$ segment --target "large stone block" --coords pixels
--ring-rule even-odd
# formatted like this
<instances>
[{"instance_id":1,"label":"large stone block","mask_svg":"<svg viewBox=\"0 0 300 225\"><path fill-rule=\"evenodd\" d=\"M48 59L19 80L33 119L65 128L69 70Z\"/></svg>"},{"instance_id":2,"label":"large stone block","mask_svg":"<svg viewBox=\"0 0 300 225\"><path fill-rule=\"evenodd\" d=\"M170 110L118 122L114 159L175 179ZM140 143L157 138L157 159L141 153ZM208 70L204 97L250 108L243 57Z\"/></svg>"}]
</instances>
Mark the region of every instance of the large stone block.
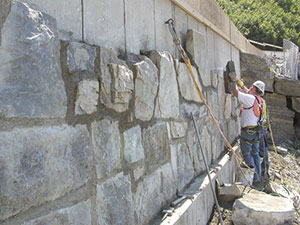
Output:
<instances>
[{"instance_id":1,"label":"large stone block","mask_svg":"<svg viewBox=\"0 0 300 225\"><path fill-rule=\"evenodd\" d=\"M224 116L227 121L230 118L232 110L232 101L231 94L226 94L225 101L225 107Z\"/></svg>"},{"instance_id":2,"label":"large stone block","mask_svg":"<svg viewBox=\"0 0 300 225\"><path fill-rule=\"evenodd\" d=\"M190 104L184 103L180 105L181 112L183 119L189 119L190 121L192 114L193 114L195 118L203 118L207 116L208 116L208 112L206 107L203 105L199 107L198 105L192 104Z\"/></svg>"},{"instance_id":3,"label":"large stone block","mask_svg":"<svg viewBox=\"0 0 300 225\"><path fill-rule=\"evenodd\" d=\"M30 7L32 7L37 10L47 13L53 17L57 20L58 28L61 32L60 38L68 40L82 40L82 9L81 0L63 0L65 1L58 0L54 0L50 1L46 0L22 0L22 2L29 3Z\"/></svg>"},{"instance_id":4,"label":"large stone block","mask_svg":"<svg viewBox=\"0 0 300 225\"><path fill-rule=\"evenodd\" d=\"M166 163L160 168L161 170L161 183L162 187L161 188L162 192L163 200L162 204L164 205L171 200L171 198L175 196L177 188L176 189L176 185L173 185L176 183L174 175L171 164L170 163Z\"/></svg>"},{"instance_id":5,"label":"large stone block","mask_svg":"<svg viewBox=\"0 0 300 225\"><path fill-rule=\"evenodd\" d=\"M188 125L187 122L179 122L171 121L170 124L170 135L168 135L175 139L178 138L180 138L185 137L187 130Z\"/></svg>"},{"instance_id":6,"label":"large stone block","mask_svg":"<svg viewBox=\"0 0 300 225\"><path fill-rule=\"evenodd\" d=\"M92 155L90 151L89 135L86 127L81 125L74 127L70 127L66 125L61 126L47 127L21 128L15 129L9 132L0 132L0 176L1 180L0 185L0 220L4 219L30 208L59 198L73 190L75 190L86 184L89 176Z\"/></svg>"},{"instance_id":7,"label":"large stone block","mask_svg":"<svg viewBox=\"0 0 300 225\"><path fill-rule=\"evenodd\" d=\"M97 224L100 225L114 224L115 225L134 224L134 212L133 214L134 207L131 190L131 184L130 177L127 175L122 174L124 173L120 173L115 176L109 179L97 187L96 209L97 219Z\"/></svg>"},{"instance_id":8,"label":"large stone block","mask_svg":"<svg viewBox=\"0 0 300 225\"><path fill-rule=\"evenodd\" d=\"M293 110L294 110L299 113L300 113L300 98L293 97L291 98L292 100L292 106Z\"/></svg>"},{"instance_id":9,"label":"large stone block","mask_svg":"<svg viewBox=\"0 0 300 225\"><path fill-rule=\"evenodd\" d=\"M116 52L119 54L124 54L125 50L125 23L124 12L125 12L123 0L114 0L116 1L106 0L97 1L93 0L84 0L83 5L84 13L83 11L84 25L84 41L88 43L93 44L107 48Z\"/></svg>"},{"instance_id":10,"label":"large stone block","mask_svg":"<svg viewBox=\"0 0 300 225\"><path fill-rule=\"evenodd\" d=\"M176 74L174 66L174 62L172 57L169 52L164 52L150 51L152 52L147 52L147 54L151 60L152 60L159 70L159 87L157 101L156 99L155 116L157 118L177 118L179 115L179 96L176 77Z\"/></svg>"},{"instance_id":11,"label":"large stone block","mask_svg":"<svg viewBox=\"0 0 300 225\"><path fill-rule=\"evenodd\" d=\"M155 49L155 30L154 23L155 19L154 1L142 0L126 0L125 3L125 21L126 43L126 49L127 53L134 53L139 54L140 50L151 50Z\"/></svg>"},{"instance_id":12,"label":"large stone block","mask_svg":"<svg viewBox=\"0 0 300 225\"><path fill-rule=\"evenodd\" d=\"M135 80L135 117L140 120L147 121L151 120L154 110L154 101L157 94L158 84L158 70L149 58L145 57L144 56L143 61L134 64L134 71L136 79Z\"/></svg>"},{"instance_id":13,"label":"large stone block","mask_svg":"<svg viewBox=\"0 0 300 225\"><path fill-rule=\"evenodd\" d=\"M283 224L288 221L292 220L296 217L296 213L291 200L285 198L272 196L262 192L244 193L243 197L235 201L233 207L233 212L232 219L235 225L252 224L263 225L272 224Z\"/></svg>"},{"instance_id":14,"label":"large stone block","mask_svg":"<svg viewBox=\"0 0 300 225\"><path fill-rule=\"evenodd\" d=\"M76 72L87 71L93 73L94 71L94 66L96 55L96 48L92 46L83 43L75 42L70 42L67 49L67 65L70 72Z\"/></svg>"},{"instance_id":15,"label":"large stone block","mask_svg":"<svg viewBox=\"0 0 300 225\"><path fill-rule=\"evenodd\" d=\"M121 168L120 153L121 144L118 123L106 118L100 121L92 123L92 141L94 149L94 152L96 163L97 178L100 179L108 175L115 170Z\"/></svg>"},{"instance_id":16,"label":"large stone block","mask_svg":"<svg viewBox=\"0 0 300 225\"><path fill-rule=\"evenodd\" d=\"M187 31L186 38L186 48L191 57L191 59L195 64L200 74L201 79L204 86L210 86L211 82L210 71L208 67L208 59L207 54L208 50L206 42L206 36L203 34L195 30L189 30Z\"/></svg>"},{"instance_id":17,"label":"large stone block","mask_svg":"<svg viewBox=\"0 0 300 225\"><path fill-rule=\"evenodd\" d=\"M52 225L58 224L63 225L80 225L84 224L87 225L91 225L91 202L89 199L88 201L82 202L68 208L65 208L54 211L46 215L21 224L22 225L39 225L43 224Z\"/></svg>"},{"instance_id":18,"label":"large stone block","mask_svg":"<svg viewBox=\"0 0 300 225\"><path fill-rule=\"evenodd\" d=\"M275 79L274 88L274 92L278 93L279 94L289 96L293 96L300 97L300 82L297 80L288 79L277 77Z\"/></svg>"},{"instance_id":19,"label":"large stone block","mask_svg":"<svg viewBox=\"0 0 300 225\"><path fill-rule=\"evenodd\" d=\"M118 112L123 112L127 110L128 109L128 105L126 102L125 104L121 103L114 103L112 100L112 86L113 80L117 79L115 77L111 77L115 75L115 73L111 74L111 72L115 72L110 70L109 65L110 64L116 64L120 66L124 66L127 69L125 62L119 59L115 53L109 50L104 48L100 48L100 63L99 61L100 69L100 75L101 73L100 81L101 85L100 92L100 100L102 104L111 109L113 109Z\"/></svg>"},{"instance_id":20,"label":"large stone block","mask_svg":"<svg viewBox=\"0 0 300 225\"><path fill-rule=\"evenodd\" d=\"M124 104L128 106L129 102L132 97L132 93L134 89L133 74L133 73L128 67L116 64L109 64L109 66L112 76L112 91L111 89L112 95L112 102L115 103L120 104Z\"/></svg>"},{"instance_id":21,"label":"large stone block","mask_svg":"<svg viewBox=\"0 0 300 225\"><path fill-rule=\"evenodd\" d=\"M143 130L143 145L145 150L146 158L146 169L152 171L156 168L157 168L169 159L170 159L170 148L168 134L167 124L165 123L158 123L153 126Z\"/></svg>"},{"instance_id":22,"label":"large stone block","mask_svg":"<svg viewBox=\"0 0 300 225\"><path fill-rule=\"evenodd\" d=\"M75 113L76 115L87 114L91 114L97 111L98 100L99 94L99 82L96 80L83 80L78 84L78 88L77 93L75 105Z\"/></svg>"},{"instance_id":23,"label":"large stone block","mask_svg":"<svg viewBox=\"0 0 300 225\"><path fill-rule=\"evenodd\" d=\"M240 53L240 59L241 77L244 81L246 86L249 87L256 81L259 80L263 81L265 84L265 90L271 92L273 92L274 74L271 72L266 60L262 57L256 55L245 53Z\"/></svg>"},{"instance_id":24,"label":"large stone block","mask_svg":"<svg viewBox=\"0 0 300 225\"><path fill-rule=\"evenodd\" d=\"M177 78L180 92L184 99L188 100L189 101L202 102L198 93L195 85L191 76L190 72L189 72L185 63L178 63L176 67L177 73ZM202 86L199 81L197 70L193 67L192 66L193 73L197 84L201 91L202 91Z\"/></svg>"},{"instance_id":25,"label":"large stone block","mask_svg":"<svg viewBox=\"0 0 300 225\"><path fill-rule=\"evenodd\" d=\"M0 115L7 117L27 117L31 118L60 117L64 117L67 110L67 98L63 80L61 76L60 59L60 44L57 35L56 23L54 19L47 15L29 8L26 4L18 2L13 2L11 10L3 27L2 32L2 40L0 48Z\"/></svg>"},{"instance_id":26,"label":"large stone block","mask_svg":"<svg viewBox=\"0 0 300 225\"><path fill-rule=\"evenodd\" d=\"M145 158L144 150L142 144L141 130L140 126L136 126L125 131L123 135L124 135L124 155L127 162L132 163L136 162Z\"/></svg>"},{"instance_id":27,"label":"large stone block","mask_svg":"<svg viewBox=\"0 0 300 225\"><path fill-rule=\"evenodd\" d=\"M282 141L294 137L295 133L295 131L293 125L294 121L295 113L287 108L286 96L282 95L275 94L275 93L271 94L267 93L264 98L266 101L268 112L269 110L271 124L274 137L276 141Z\"/></svg>"}]
</instances>

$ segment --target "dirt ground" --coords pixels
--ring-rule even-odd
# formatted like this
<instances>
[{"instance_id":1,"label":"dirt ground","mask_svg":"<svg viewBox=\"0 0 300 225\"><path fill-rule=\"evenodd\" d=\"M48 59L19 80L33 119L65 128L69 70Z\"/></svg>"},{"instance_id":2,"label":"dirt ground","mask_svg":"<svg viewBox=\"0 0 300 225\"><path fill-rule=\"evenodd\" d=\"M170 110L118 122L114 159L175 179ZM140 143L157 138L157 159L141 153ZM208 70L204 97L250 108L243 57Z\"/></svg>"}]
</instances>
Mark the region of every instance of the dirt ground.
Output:
<instances>
[{"instance_id":1,"label":"dirt ground","mask_svg":"<svg viewBox=\"0 0 300 225\"><path fill-rule=\"evenodd\" d=\"M269 174L270 175L269 182L264 182L261 186L256 188L258 190L267 192L267 183L274 183L282 185L286 191L294 196L299 196L300 194L300 140L296 140L292 141L288 140L284 143L277 144L277 146L281 146L288 149L288 154L284 156L279 154L272 151L272 147L270 147L269 156L270 165ZM232 213L232 203L228 203L225 205L220 205L224 225L234 225L231 219ZM215 225L219 224L219 216L215 208L211 221L207 224L211 225ZM293 221L288 222L283 225L300 225L300 207L297 208L298 217Z\"/></svg>"}]
</instances>

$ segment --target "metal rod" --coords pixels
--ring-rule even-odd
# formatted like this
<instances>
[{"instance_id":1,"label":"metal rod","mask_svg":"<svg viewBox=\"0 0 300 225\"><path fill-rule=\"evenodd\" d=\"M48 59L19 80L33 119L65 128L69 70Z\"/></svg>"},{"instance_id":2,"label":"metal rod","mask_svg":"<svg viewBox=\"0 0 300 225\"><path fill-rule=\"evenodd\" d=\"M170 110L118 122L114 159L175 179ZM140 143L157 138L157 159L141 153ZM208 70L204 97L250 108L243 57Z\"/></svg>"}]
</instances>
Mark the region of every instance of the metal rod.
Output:
<instances>
[{"instance_id":1,"label":"metal rod","mask_svg":"<svg viewBox=\"0 0 300 225\"><path fill-rule=\"evenodd\" d=\"M223 225L223 221L221 211L220 213L220 208L218 202L215 191L214 190L212 183L212 180L210 175L209 168L207 162L206 156L204 152L201 144L200 137L196 122L193 113L192 115L193 123L195 128L199 144L203 159L204 159L204 161L207 173L209 178L210 184L214 199L216 203L217 209L219 216L221 224L222 225Z\"/></svg>"}]
</instances>

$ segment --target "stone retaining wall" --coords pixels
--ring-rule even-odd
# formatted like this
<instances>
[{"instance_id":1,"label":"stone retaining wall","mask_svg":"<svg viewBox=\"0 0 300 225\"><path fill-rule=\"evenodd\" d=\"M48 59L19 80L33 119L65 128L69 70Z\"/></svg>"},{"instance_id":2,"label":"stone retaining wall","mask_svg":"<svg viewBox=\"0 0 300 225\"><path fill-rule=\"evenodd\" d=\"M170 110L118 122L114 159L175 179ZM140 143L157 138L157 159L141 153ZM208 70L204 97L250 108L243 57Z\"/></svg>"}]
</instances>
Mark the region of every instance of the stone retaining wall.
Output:
<instances>
[{"instance_id":1,"label":"stone retaining wall","mask_svg":"<svg viewBox=\"0 0 300 225\"><path fill-rule=\"evenodd\" d=\"M124 32L115 33L116 39L108 39L107 46L100 46L67 39L62 40L62 31L57 29L56 20L47 14L34 10L27 4L13 2L2 19L0 57L0 224L11 225L63 224L67 225L86 224L149 224L161 210L165 206L196 177L204 172L204 163L198 148L196 134L190 117L191 113L195 115L200 132L202 144L206 152L209 164L215 162L224 152L224 144L191 82L185 65L179 61L174 52L161 51L164 47L149 45L142 55L127 54L120 58L114 44ZM239 51L203 25L191 22L190 18L178 8L174 8L177 25L189 30L186 37L186 45L193 62L193 69L203 92L219 124L231 143L239 134L238 104L230 95L225 95L223 72L228 60L234 60L239 75ZM104 38L96 29L94 35L84 34L91 38ZM172 46L172 40L165 27L161 28ZM90 14L98 15L94 5L85 5L91 8ZM119 27L117 16L110 26ZM170 12L174 9L169 2L165 1ZM67 6L69 1L61 1L61 7ZM107 2L107 8L117 5ZM105 28L98 28L105 34ZM182 24L178 21L190 21Z\"/></svg>"}]
</instances>

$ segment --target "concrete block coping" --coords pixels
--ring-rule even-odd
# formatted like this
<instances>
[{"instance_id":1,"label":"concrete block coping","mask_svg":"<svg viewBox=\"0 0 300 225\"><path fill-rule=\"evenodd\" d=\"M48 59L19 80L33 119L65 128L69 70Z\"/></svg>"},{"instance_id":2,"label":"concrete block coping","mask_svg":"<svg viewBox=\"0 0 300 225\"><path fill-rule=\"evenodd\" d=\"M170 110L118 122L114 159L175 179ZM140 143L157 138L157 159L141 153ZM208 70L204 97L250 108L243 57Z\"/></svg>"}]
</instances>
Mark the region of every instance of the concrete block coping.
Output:
<instances>
[{"instance_id":1,"label":"concrete block coping","mask_svg":"<svg viewBox=\"0 0 300 225\"><path fill-rule=\"evenodd\" d=\"M162 217L160 223L157 219L156 225L182 225L191 224L206 225L211 216L212 211L215 203L209 182L209 178L206 173L199 176L191 183L187 189L182 192L182 195L189 196L183 202L176 206L172 214L172 215L163 218ZM216 185L216 178L223 183L227 182L232 183L235 177L237 166L236 162L234 158L231 153L227 153L216 163L211 166L210 169L211 173L210 173L214 188ZM235 151L239 150L239 146L234 146Z\"/></svg>"}]
</instances>

